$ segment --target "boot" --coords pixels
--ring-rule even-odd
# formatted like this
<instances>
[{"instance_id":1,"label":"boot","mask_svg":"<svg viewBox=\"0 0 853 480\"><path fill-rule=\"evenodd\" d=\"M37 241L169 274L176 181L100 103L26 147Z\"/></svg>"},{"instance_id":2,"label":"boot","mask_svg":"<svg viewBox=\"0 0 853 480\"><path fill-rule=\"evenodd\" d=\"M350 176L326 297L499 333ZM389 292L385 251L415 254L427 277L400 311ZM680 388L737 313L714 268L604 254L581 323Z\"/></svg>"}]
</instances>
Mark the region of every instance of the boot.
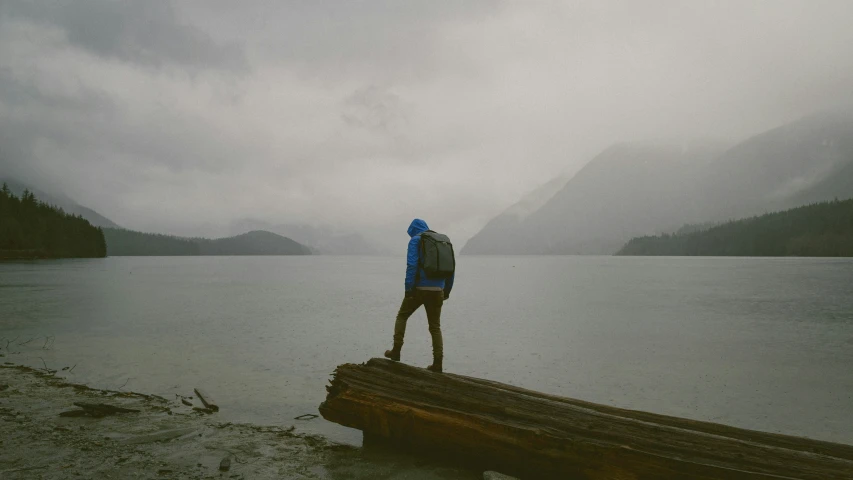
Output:
<instances>
[{"instance_id":1,"label":"boot","mask_svg":"<svg viewBox=\"0 0 853 480\"><path fill-rule=\"evenodd\" d=\"M389 359L395 361L400 361L401 345L396 345L390 350L385 350L384 356Z\"/></svg>"},{"instance_id":2,"label":"boot","mask_svg":"<svg viewBox=\"0 0 853 480\"><path fill-rule=\"evenodd\" d=\"M434 356L434 359L433 364L427 367L427 369L433 372L440 373L443 371L442 360L441 358L435 358Z\"/></svg>"}]
</instances>

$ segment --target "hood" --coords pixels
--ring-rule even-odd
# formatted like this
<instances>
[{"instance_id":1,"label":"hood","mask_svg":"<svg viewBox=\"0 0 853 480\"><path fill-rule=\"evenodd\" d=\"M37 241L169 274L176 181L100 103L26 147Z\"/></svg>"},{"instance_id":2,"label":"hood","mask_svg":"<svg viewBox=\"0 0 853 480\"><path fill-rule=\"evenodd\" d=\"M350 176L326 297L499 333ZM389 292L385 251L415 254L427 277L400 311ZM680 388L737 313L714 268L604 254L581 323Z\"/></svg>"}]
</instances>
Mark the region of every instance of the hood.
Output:
<instances>
[{"instance_id":1,"label":"hood","mask_svg":"<svg viewBox=\"0 0 853 480\"><path fill-rule=\"evenodd\" d=\"M429 228L424 220L418 219L414 219L410 225L407 231L410 237L413 237L422 233L430 229Z\"/></svg>"}]
</instances>

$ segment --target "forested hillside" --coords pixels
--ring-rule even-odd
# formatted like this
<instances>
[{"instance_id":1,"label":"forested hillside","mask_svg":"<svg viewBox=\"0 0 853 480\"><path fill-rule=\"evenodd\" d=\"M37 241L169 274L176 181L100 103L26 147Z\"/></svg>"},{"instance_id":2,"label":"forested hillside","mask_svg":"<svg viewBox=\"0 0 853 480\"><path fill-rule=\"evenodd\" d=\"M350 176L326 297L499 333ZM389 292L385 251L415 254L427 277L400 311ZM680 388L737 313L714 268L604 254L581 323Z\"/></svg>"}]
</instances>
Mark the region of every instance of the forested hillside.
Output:
<instances>
[{"instance_id":1,"label":"forested hillside","mask_svg":"<svg viewBox=\"0 0 853 480\"><path fill-rule=\"evenodd\" d=\"M109 256L184 256L207 255L311 255L310 249L288 238L273 233L262 231L255 231L233 237L217 239L191 238L184 238L166 235L145 233L121 229L104 229Z\"/></svg>"},{"instance_id":2,"label":"forested hillside","mask_svg":"<svg viewBox=\"0 0 853 480\"><path fill-rule=\"evenodd\" d=\"M110 256L186 256L199 255L200 249L198 243L188 239L159 234L151 234L122 229L105 228L104 233L107 244L107 251Z\"/></svg>"},{"instance_id":3,"label":"forested hillside","mask_svg":"<svg viewBox=\"0 0 853 480\"><path fill-rule=\"evenodd\" d=\"M0 180L0 184L4 183L8 185L12 193L20 197L26 191L33 193L38 199L55 207L60 208L65 212L74 215L78 215L89 221L94 226L104 228L121 228L116 223L97 212L78 203L72 199L60 192L56 192L48 193L45 189L36 187L13 178L3 176Z\"/></svg>"},{"instance_id":4,"label":"forested hillside","mask_svg":"<svg viewBox=\"0 0 853 480\"><path fill-rule=\"evenodd\" d=\"M68 214L61 210L38 200L32 192L25 190L20 197L13 194L7 185L3 184L0 190L0 259L67 258L97 258L106 256L106 246L103 232L81 217Z\"/></svg>"},{"instance_id":5,"label":"forested hillside","mask_svg":"<svg viewBox=\"0 0 853 480\"><path fill-rule=\"evenodd\" d=\"M731 222L704 230L690 233L640 237L632 239L619 251L618 255L710 256L791 256L846 257L853 256L853 199L848 200L818 203L783 211Z\"/></svg>"}]
</instances>

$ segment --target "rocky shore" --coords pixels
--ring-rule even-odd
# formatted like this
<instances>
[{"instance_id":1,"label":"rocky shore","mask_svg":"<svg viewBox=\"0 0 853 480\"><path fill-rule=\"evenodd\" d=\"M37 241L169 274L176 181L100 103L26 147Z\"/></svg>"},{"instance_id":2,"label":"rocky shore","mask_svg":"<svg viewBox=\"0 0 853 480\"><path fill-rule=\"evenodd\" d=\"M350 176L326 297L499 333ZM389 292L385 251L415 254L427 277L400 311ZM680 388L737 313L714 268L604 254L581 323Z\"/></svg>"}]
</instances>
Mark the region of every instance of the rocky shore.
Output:
<instances>
[{"instance_id":1,"label":"rocky shore","mask_svg":"<svg viewBox=\"0 0 853 480\"><path fill-rule=\"evenodd\" d=\"M394 479L475 479L482 475L387 451L334 444L319 436L299 434L290 426L267 426L221 423L216 414L200 410L198 399L171 399L137 393L101 390L70 383L46 371L6 363L0 370L0 479L71 479L75 478L122 479Z\"/></svg>"}]
</instances>

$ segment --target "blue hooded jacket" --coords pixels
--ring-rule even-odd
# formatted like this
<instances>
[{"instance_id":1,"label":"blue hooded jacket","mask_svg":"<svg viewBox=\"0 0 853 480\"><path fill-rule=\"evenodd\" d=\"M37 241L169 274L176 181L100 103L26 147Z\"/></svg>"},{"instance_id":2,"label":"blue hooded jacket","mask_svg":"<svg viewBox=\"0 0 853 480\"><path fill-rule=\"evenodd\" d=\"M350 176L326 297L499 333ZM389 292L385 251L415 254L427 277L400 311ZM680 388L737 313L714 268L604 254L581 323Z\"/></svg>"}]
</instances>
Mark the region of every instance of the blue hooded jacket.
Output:
<instances>
[{"instance_id":1,"label":"blue hooded jacket","mask_svg":"<svg viewBox=\"0 0 853 480\"><path fill-rule=\"evenodd\" d=\"M411 239L408 244L407 255L407 264L405 282L405 291L408 292L417 287L441 287L444 291L445 295L449 295L453 286L455 274L445 281L444 279L428 279L423 269L419 267L420 263L420 250L419 246L422 233L429 229L425 221L418 219L414 219L411 223L407 231ZM418 276L418 269L420 269L420 273Z\"/></svg>"}]
</instances>

